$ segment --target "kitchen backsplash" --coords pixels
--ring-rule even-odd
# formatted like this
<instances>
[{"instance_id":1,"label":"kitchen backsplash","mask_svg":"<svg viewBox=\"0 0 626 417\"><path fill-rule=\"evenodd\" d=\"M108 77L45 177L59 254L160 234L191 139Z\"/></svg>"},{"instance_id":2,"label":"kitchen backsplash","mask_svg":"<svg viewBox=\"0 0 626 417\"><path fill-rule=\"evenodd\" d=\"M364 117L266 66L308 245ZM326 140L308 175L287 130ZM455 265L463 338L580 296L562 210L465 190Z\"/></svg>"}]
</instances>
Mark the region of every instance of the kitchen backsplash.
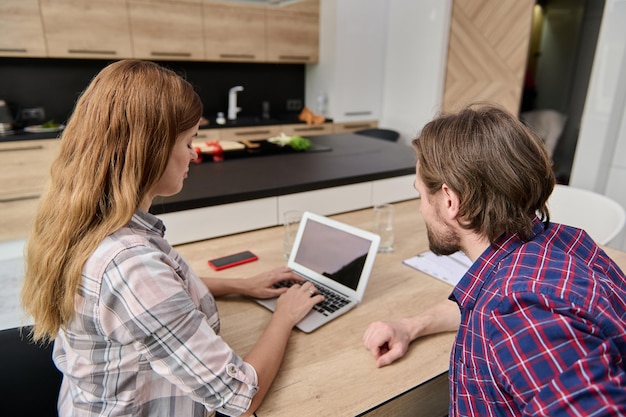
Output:
<instances>
[{"instance_id":1,"label":"kitchen backsplash","mask_svg":"<svg viewBox=\"0 0 626 417\"><path fill-rule=\"evenodd\" d=\"M193 84L203 101L205 117L213 119L218 111L226 113L228 104L228 91L232 86L242 85L245 89L238 94L238 106L242 108L240 116L260 116L263 110L262 105L264 101L269 103L269 112L272 117L278 117L299 112L294 108L293 103L305 103L305 64L261 64L241 63L185 62L158 62L182 75ZM0 98L7 102L16 120L23 108L44 108L46 119L53 119L62 124L67 120L80 93L88 84L94 75L111 61L99 60L51 59L21 58L0 58ZM286 108L290 102L290 110Z\"/></svg>"}]
</instances>

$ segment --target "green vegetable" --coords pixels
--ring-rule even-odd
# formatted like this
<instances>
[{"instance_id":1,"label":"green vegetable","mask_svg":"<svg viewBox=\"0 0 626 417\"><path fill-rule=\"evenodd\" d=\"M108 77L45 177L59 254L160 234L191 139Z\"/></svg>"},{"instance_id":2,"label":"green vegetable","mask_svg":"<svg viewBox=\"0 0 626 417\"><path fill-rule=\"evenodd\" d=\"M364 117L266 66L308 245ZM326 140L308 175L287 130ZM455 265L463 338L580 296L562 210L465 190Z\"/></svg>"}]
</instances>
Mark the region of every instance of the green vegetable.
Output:
<instances>
[{"instance_id":1,"label":"green vegetable","mask_svg":"<svg viewBox=\"0 0 626 417\"><path fill-rule=\"evenodd\" d=\"M40 126L43 128L56 128L60 126L60 125L53 120L49 120L47 121Z\"/></svg>"},{"instance_id":2,"label":"green vegetable","mask_svg":"<svg viewBox=\"0 0 626 417\"><path fill-rule=\"evenodd\" d=\"M300 151L309 149L312 145L309 139L299 136L288 136L282 133L278 136L274 137L268 139L268 141L282 147L287 145L296 150Z\"/></svg>"},{"instance_id":3,"label":"green vegetable","mask_svg":"<svg viewBox=\"0 0 626 417\"><path fill-rule=\"evenodd\" d=\"M289 146L296 150L306 150L310 148L311 146L311 142L309 139L299 136L293 136L288 143Z\"/></svg>"}]
</instances>

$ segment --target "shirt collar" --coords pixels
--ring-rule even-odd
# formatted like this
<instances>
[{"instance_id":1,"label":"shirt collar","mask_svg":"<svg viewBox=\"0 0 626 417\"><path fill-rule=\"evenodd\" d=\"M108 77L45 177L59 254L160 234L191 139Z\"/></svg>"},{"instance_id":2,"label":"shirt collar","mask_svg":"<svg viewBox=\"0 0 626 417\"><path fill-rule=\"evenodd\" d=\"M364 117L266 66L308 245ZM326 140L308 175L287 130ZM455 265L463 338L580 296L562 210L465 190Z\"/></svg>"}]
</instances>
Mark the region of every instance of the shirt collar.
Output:
<instances>
[{"instance_id":1,"label":"shirt collar","mask_svg":"<svg viewBox=\"0 0 626 417\"><path fill-rule=\"evenodd\" d=\"M146 231L149 233L157 234L163 238L166 229L163 223L159 218L152 214L147 212L140 209L137 209L133 215L129 223L129 227L137 229Z\"/></svg>"},{"instance_id":2,"label":"shirt collar","mask_svg":"<svg viewBox=\"0 0 626 417\"><path fill-rule=\"evenodd\" d=\"M450 295L449 299L456 302L462 310L465 309L469 310L473 308L480 294L484 285L490 280L497 265L506 257L525 243L516 232L502 235L491 244L472 265L459 281ZM545 230L545 225L535 216L529 241Z\"/></svg>"}]
</instances>

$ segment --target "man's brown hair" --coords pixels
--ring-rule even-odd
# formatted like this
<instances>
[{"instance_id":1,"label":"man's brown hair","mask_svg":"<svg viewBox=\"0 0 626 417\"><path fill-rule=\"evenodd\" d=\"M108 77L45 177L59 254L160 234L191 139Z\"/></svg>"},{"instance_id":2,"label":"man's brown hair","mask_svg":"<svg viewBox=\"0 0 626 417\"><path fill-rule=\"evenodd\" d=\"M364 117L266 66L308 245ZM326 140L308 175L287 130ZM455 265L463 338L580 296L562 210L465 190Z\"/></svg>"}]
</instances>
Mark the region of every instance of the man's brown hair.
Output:
<instances>
[{"instance_id":1,"label":"man's brown hair","mask_svg":"<svg viewBox=\"0 0 626 417\"><path fill-rule=\"evenodd\" d=\"M418 159L418 174L424 183L428 193L437 193L444 183L460 197L460 218L463 226L485 236L492 242L503 233L518 233L523 240L529 239L532 227L532 221L537 213L543 221L550 219L546 202L554 187L555 181L551 160L541 139L510 113L496 106L483 104L470 106L457 113L441 115L427 124L413 143Z\"/></svg>"}]
</instances>

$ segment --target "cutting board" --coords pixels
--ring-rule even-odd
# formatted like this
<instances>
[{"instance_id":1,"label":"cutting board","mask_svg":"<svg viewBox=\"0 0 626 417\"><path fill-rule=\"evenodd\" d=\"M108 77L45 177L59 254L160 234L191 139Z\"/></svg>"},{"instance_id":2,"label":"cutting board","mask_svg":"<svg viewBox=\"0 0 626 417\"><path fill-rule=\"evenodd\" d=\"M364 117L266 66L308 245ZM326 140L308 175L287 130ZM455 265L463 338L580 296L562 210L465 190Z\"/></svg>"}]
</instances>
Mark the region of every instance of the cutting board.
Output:
<instances>
[{"instance_id":1,"label":"cutting board","mask_svg":"<svg viewBox=\"0 0 626 417\"><path fill-rule=\"evenodd\" d=\"M192 147L200 149L200 153L207 154L214 154L217 148L210 144L215 142L208 141L204 141L199 139L192 142ZM245 145L239 142L233 141L220 141L222 140L216 142L221 146L222 152L241 150L245 150Z\"/></svg>"}]
</instances>

